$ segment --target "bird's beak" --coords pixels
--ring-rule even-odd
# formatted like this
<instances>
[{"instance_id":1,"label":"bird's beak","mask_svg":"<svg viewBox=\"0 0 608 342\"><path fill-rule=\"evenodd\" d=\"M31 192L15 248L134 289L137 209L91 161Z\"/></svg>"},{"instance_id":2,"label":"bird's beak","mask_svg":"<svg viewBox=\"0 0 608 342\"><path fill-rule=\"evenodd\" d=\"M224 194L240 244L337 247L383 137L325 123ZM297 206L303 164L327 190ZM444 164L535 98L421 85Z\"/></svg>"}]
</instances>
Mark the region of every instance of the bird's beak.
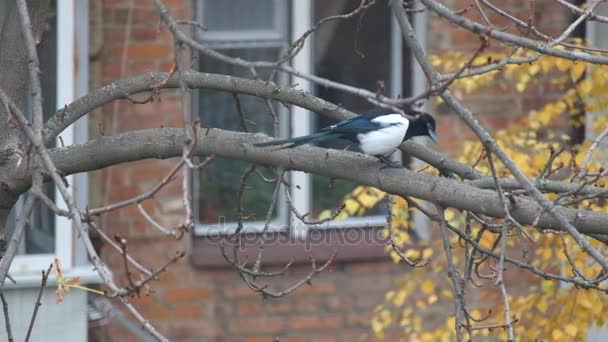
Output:
<instances>
[{"instance_id":1,"label":"bird's beak","mask_svg":"<svg viewBox=\"0 0 608 342\"><path fill-rule=\"evenodd\" d=\"M432 130L429 130L429 137L437 144L439 141L438 137L435 131L435 130L430 129Z\"/></svg>"}]
</instances>

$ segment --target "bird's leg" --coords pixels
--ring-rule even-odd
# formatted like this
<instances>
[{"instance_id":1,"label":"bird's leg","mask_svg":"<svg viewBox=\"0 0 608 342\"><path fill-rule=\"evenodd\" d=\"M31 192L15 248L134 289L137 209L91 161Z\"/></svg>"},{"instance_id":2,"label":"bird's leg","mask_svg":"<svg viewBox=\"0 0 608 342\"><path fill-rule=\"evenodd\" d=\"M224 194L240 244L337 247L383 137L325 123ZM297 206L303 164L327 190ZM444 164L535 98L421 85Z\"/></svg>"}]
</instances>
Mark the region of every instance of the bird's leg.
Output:
<instances>
[{"instance_id":1,"label":"bird's leg","mask_svg":"<svg viewBox=\"0 0 608 342\"><path fill-rule=\"evenodd\" d=\"M383 155L376 155L375 157L379 159L383 165L381 168L381 169L388 168L401 168L402 166L400 163L392 161L385 156Z\"/></svg>"}]
</instances>

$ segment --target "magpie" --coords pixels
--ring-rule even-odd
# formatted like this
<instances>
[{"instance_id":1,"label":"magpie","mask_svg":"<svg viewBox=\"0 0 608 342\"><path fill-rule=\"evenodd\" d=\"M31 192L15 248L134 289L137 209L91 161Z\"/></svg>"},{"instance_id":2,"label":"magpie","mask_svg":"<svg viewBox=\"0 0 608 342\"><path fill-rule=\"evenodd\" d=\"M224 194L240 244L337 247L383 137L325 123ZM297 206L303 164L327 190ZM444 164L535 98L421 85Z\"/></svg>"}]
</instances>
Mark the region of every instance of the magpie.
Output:
<instances>
[{"instance_id":1,"label":"magpie","mask_svg":"<svg viewBox=\"0 0 608 342\"><path fill-rule=\"evenodd\" d=\"M324 128L319 132L310 135L255 144L254 146L261 147L285 145L279 149L291 148L306 144L316 144L337 139L345 139L356 143L363 153L374 156L389 167L397 167L386 156L391 153L404 141L416 136L428 136L436 143L438 142L435 119L429 114L411 109L406 109L405 113L417 118L411 121L393 110L377 108L366 112L354 117Z\"/></svg>"}]
</instances>

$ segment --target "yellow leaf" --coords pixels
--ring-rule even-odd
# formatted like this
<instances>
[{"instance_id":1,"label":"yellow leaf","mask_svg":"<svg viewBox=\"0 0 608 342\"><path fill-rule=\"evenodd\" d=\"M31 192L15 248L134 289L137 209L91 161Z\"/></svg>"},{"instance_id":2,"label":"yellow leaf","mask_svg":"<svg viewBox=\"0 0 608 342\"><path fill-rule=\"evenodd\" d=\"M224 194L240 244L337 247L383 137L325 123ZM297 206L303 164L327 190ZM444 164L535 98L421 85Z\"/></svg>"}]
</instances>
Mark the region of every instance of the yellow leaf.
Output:
<instances>
[{"instance_id":1,"label":"yellow leaf","mask_svg":"<svg viewBox=\"0 0 608 342\"><path fill-rule=\"evenodd\" d=\"M408 259L415 260L419 258L420 258L420 253L418 250L412 249L408 249L404 254Z\"/></svg>"},{"instance_id":2,"label":"yellow leaf","mask_svg":"<svg viewBox=\"0 0 608 342\"><path fill-rule=\"evenodd\" d=\"M570 336L573 337L575 337L577 334L577 327L573 324L567 324L565 328L565 333Z\"/></svg>"},{"instance_id":3,"label":"yellow leaf","mask_svg":"<svg viewBox=\"0 0 608 342\"><path fill-rule=\"evenodd\" d=\"M539 61L541 65L543 72L544 72L546 73L550 71L554 64L555 58L546 56L542 56Z\"/></svg>"},{"instance_id":4,"label":"yellow leaf","mask_svg":"<svg viewBox=\"0 0 608 342\"><path fill-rule=\"evenodd\" d=\"M427 303L421 300L418 300L416 303L416 307L422 310L424 310L428 307Z\"/></svg>"},{"instance_id":5,"label":"yellow leaf","mask_svg":"<svg viewBox=\"0 0 608 342\"><path fill-rule=\"evenodd\" d=\"M532 64L529 69L530 74L533 75L537 74L541 69L541 66L537 63L533 64Z\"/></svg>"},{"instance_id":6,"label":"yellow leaf","mask_svg":"<svg viewBox=\"0 0 608 342\"><path fill-rule=\"evenodd\" d=\"M399 291L396 297L394 298L393 303L397 306L399 307L402 306L405 301L405 300L407 297L407 292L405 291Z\"/></svg>"},{"instance_id":7,"label":"yellow leaf","mask_svg":"<svg viewBox=\"0 0 608 342\"><path fill-rule=\"evenodd\" d=\"M525 90L527 83L522 82L518 82L516 85L516 90L520 93L521 93Z\"/></svg>"},{"instance_id":8,"label":"yellow leaf","mask_svg":"<svg viewBox=\"0 0 608 342\"><path fill-rule=\"evenodd\" d=\"M433 250L430 248L425 248L422 253L423 260L424 259L429 259L433 254Z\"/></svg>"},{"instance_id":9,"label":"yellow leaf","mask_svg":"<svg viewBox=\"0 0 608 342\"><path fill-rule=\"evenodd\" d=\"M557 59L555 63L559 71L563 72L567 71L570 67L572 63L568 60L564 59Z\"/></svg>"},{"instance_id":10,"label":"yellow leaf","mask_svg":"<svg viewBox=\"0 0 608 342\"><path fill-rule=\"evenodd\" d=\"M586 79L579 83L577 89L578 87L579 92L584 96L589 94L591 91L593 87L593 86L590 80Z\"/></svg>"},{"instance_id":11,"label":"yellow leaf","mask_svg":"<svg viewBox=\"0 0 608 342\"><path fill-rule=\"evenodd\" d=\"M584 63L579 63L574 63L571 68L571 72L572 76L575 80L579 79L585 71L586 69L586 64Z\"/></svg>"},{"instance_id":12,"label":"yellow leaf","mask_svg":"<svg viewBox=\"0 0 608 342\"><path fill-rule=\"evenodd\" d=\"M421 289L423 293L428 294L428 295L433 294L435 287L435 286L432 280L428 279L424 281L423 282L421 285Z\"/></svg>"},{"instance_id":13,"label":"yellow leaf","mask_svg":"<svg viewBox=\"0 0 608 342\"><path fill-rule=\"evenodd\" d=\"M578 304L586 309L591 309L593 306L594 305L592 300L590 300L589 295L586 293L580 293L579 297L577 301Z\"/></svg>"},{"instance_id":14,"label":"yellow leaf","mask_svg":"<svg viewBox=\"0 0 608 342\"><path fill-rule=\"evenodd\" d=\"M538 310L542 313L546 313L547 309L548 309L548 305L547 301L545 297L541 297L536 306Z\"/></svg>"},{"instance_id":15,"label":"yellow leaf","mask_svg":"<svg viewBox=\"0 0 608 342\"><path fill-rule=\"evenodd\" d=\"M554 341L557 341L561 340L564 336L564 334L558 329L554 329L552 332L552 337Z\"/></svg>"}]
</instances>

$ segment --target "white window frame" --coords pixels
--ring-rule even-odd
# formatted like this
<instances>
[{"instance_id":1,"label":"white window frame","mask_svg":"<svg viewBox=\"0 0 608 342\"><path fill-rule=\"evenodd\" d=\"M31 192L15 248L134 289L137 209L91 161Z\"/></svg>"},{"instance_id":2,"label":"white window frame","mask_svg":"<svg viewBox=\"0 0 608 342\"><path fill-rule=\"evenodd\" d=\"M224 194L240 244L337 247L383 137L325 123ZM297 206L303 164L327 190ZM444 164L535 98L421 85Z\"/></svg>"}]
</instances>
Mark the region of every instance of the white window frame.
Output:
<instances>
[{"instance_id":1,"label":"white window frame","mask_svg":"<svg viewBox=\"0 0 608 342\"><path fill-rule=\"evenodd\" d=\"M273 0L273 8L275 12L273 30L247 30L205 31L195 30L195 39L203 41L206 45L219 50L225 49L250 48L280 48L285 45L286 37L285 33L287 21L282 13L286 13L288 2L283 0ZM207 236L221 235L234 233L236 229L236 222L227 222L221 221L216 224L202 223L197 220L194 230L194 235ZM275 232L286 231L288 227L287 222L288 208L284 205L277 205L277 214L269 223L268 232ZM289 119L287 110L282 106L277 109L280 120L279 134L283 136L287 135L289 131ZM243 232L261 232L265 226L265 221L249 221L244 223ZM205 26L204 19L205 1L196 2L196 19ZM196 192L200 188L198 177L193 177L193 184ZM279 192L279 203L283 203L284 194L282 187ZM195 202L195 217L198 217L198 198ZM192 97L198 107L198 93ZM289 82L287 77L285 83ZM195 194L194 198L199 197Z\"/></svg>"},{"instance_id":2,"label":"white window frame","mask_svg":"<svg viewBox=\"0 0 608 342\"><path fill-rule=\"evenodd\" d=\"M202 32L198 31L200 38L204 40L206 44L214 48L219 48L221 47L228 48L236 42L235 38L238 38L238 47L244 47L254 45L257 47L262 47L275 46L276 42L284 39L285 25L285 18L278 14L285 13L288 2L284 0L273 0L274 19L272 29L264 30L211 30ZM204 19L204 14L206 1L201 1L197 9L197 15L201 23Z\"/></svg>"},{"instance_id":3,"label":"white window frame","mask_svg":"<svg viewBox=\"0 0 608 342\"><path fill-rule=\"evenodd\" d=\"M402 95L403 87L403 54L401 33L396 19L391 16L390 64L391 76L390 82L391 96ZM312 186L312 175L297 171L290 171L290 190L293 206L301 213L307 213L311 211L314 196ZM291 1L290 20L286 21L291 33L291 41L295 41L313 25L313 0ZM358 217L351 217L339 222L331 221L315 227L315 229L339 229L381 227L386 224L386 218L383 214ZM288 121L290 136L300 136L313 133L313 114L308 110L294 105L290 110L290 120L281 120L282 124ZM268 231L274 232L291 230L291 234L297 238L302 239L307 236L310 226L303 224L293 213L289 213L289 218L278 216L270 225ZM307 74L314 74L313 65L312 44L307 42L293 59L291 64L294 68ZM221 39L233 39L238 34L240 38L245 31L230 31L215 33L207 31L198 35L212 48L230 47L233 41L222 42ZM205 236L234 233L236 224L229 222L227 228L222 224L205 224L197 222L193 233L198 236ZM290 84L297 84L297 88L304 91L312 92L312 84L308 80L293 76ZM257 233L262 231L264 222L247 222L243 233ZM423 91L424 83L412 78L413 89ZM286 1L274 0L275 9L285 10ZM202 19L202 4L197 12L200 23ZM394 153L393 160L401 160L401 153ZM195 183L196 192L199 186ZM258 42L260 37L254 37ZM284 219L283 224L279 219Z\"/></svg>"},{"instance_id":4,"label":"white window frame","mask_svg":"<svg viewBox=\"0 0 608 342\"><path fill-rule=\"evenodd\" d=\"M58 110L75 99L76 73L76 66L74 62L75 34L75 0L59 0L57 4L57 62L56 101ZM38 254L20 254L16 255L8 272L17 280L18 285L23 285L21 280L29 279L34 273L39 282L40 271L48 268L55 258L59 259L64 269L74 268L74 259L75 251L74 236L71 221L66 217L55 215L55 239L54 253ZM61 135L63 142L66 146L75 143L75 137L76 125L70 125ZM55 187L56 205L60 208L67 208L59 192ZM74 176L70 175L66 177L71 185L74 181ZM80 72L88 72L88 68L81 68ZM60 146L61 142L58 137L56 146ZM73 196L75 186L71 186Z\"/></svg>"}]
</instances>

